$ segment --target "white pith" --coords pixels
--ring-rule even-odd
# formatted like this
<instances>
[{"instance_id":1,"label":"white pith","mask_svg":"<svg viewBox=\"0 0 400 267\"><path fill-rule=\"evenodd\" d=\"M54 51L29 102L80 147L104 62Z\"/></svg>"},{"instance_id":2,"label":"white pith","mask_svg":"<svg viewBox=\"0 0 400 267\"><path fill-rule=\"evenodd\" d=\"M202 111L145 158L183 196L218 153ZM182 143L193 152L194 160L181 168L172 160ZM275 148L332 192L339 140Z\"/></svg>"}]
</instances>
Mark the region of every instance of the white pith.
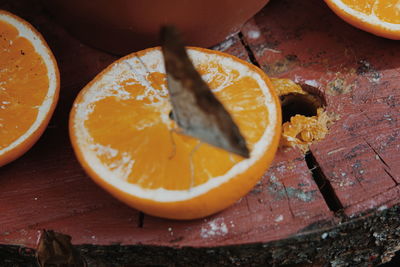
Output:
<instances>
[{"instance_id":1,"label":"white pith","mask_svg":"<svg viewBox=\"0 0 400 267\"><path fill-rule=\"evenodd\" d=\"M6 13L0 12L0 20L12 25L17 29L19 33L19 37L28 39L33 46L36 52L40 55L44 62L47 69L47 73L49 81L49 86L48 91L45 98L42 103L38 108L38 113L36 119L29 129L22 135L12 143L6 147L0 150L0 156L12 150L28 139L31 135L35 133L42 124L45 119L50 111L54 100L54 96L56 92L58 85L56 70L56 67L50 55L46 44L42 40L31 28L28 24L22 22L11 16Z\"/></svg>"},{"instance_id":2,"label":"white pith","mask_svg":"<svg viewBox=\"0 0 400 267\"><path fill-rule=\"evenodd\" d=\"M197 50L191 49L188 52L195 65L217 60L223 67L227 66L233 69L237 69L242 76L250 76L256 80L265 96L265 105L268 109L268 116L269 123L264 133L251 152L251 157L238 163L222 176L215 177L200 185L193 187L188 190L168 190L163 188L155 189L146 189L134 184L128 183L123 176L126 170L120 170L112 171L98 159L99 152L89 148L93 145L91 136L85 127L85 121L93 109L92 103L111 93L115 96L115 91L109 90L116 84L116 80L123 79L127 75L134 76L138 80L140 75L146 75L148 71L165 73L161 50L153 50L140 57L142 61L146 63L146 70L136 57L132 55L116 63L97 81L84 89L80 102L74 104L75 113L72 118L72 133L76 138L76 147L93 172L99 177L109 184L128 194L140 198L163 202L184 201L206 193L215 188L228 181L239 174L244 172L259 159L269 147L273 139L277 122L277 107L269 88L262 76L252 70L247 66L228 57L201 52ZM107 153L108 147L101 147L100 153ZM109 153L117 153L110 149ZM207 81L207 76L202 77ZM126 165L129 168L127 160ZM133 159L131 164L134 164Z\"/></svg>"},{"instance_id":3,"label":"white pith","mask_svg":"<svg viewBox=\"0 0 400 267\"><path fill-rule=\"evenodd\" d=\"M385 29L385 30L392 31L400 31L400 24L396 24L383 21L377 17L375 13L374 12L374 8L372 9L372 13L369 15L355 10L351 8L342 2L342 0L330 0L330 2L334 3L338 8L342 10L350 16L359 18L361 21L367 24L375 25Z\"/></svg>"}]
</instances>

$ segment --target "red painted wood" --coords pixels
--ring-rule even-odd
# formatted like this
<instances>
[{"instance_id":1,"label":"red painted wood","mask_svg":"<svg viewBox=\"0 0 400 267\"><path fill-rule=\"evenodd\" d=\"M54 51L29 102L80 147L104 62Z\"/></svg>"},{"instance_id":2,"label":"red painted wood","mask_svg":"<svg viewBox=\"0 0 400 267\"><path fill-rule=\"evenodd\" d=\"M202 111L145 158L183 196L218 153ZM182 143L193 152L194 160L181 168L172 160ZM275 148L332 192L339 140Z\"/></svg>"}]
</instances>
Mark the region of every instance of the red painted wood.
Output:
<instances>
[{"instance_id":1,"label":"red painted wood","mask_svg":"<svg viewBox=\"0 0 400 267\"><path fill-rule=\"evenodd\" d=\"M260 182L252 191L233 206L220 213L205 219L188 222L169 221L145 215L144 224L144 230L157 231L157 235L148 235L152 238L145 243L157 245L194 246L209 246L241 244L279 240L300 232L312 223L333 219L314 182L300 152L291 149L287 151L279 151L273 165Z\"/></svg>"},{"instance_id":2,"label":"red painted wood","mask_svg":"<svg viewBox=\"0 0 400 267\"><path fill-rule=\"evenodd\" d=\"M285 239L290 236L318 230L318 223L335 223L336 219L329 210L313 179L302 154L296 149L280 149L273 165L253 191L234 205L220 213L201 220L185 221L174 221L145 216L141 228L138 212L117 201L98 187L85 174L74 157L68 138L68 114L73 100L81 88L99 72L117 58L83 45L58 26L36 2L25 0L0 0L0 7L15 12L36 26L43 34L55 54L60 67L62 83L60 101L53 119L41 140L22 158L0 169L0 244L19 244L34 248L41 229L50 229L71 235L73 244L138 244L203 247L251 243ZM378 38L355 29L337 19L321 1L282 0L274 1L243 28L243 38L265 71L274 76L289 77L299 82L317 84L326 95L329 109L342 117L332 128L326 140L312 147L315 156L344 206L346 215L355 216L367 211L386 208L398 203L399 188L395 186L399 179L399 125L397 121L399 112L398 76L400 72L398 52L395 48L398 43ZM248 60L247 52L238 36L233 36L217 48ZM340 86L342 80L346 86Z\"/></svg>"},{"instance_id":3,"label":"red painted wood","mask_svg":"<svg viewBox=\"0 0 400 267\"><path fill-rule=\"evenodd\" d=\"M286 0L273 2L244 27L246 40L262 68L270 75L290 78L297 82L316 86L325 95L328 105L328 109L341 117L332 128L328 137L323 141L312 146L312 150L325 175L329 180L342 204L350 214L364 211L362 203L387 195L383 202L392 200L396 195L386 193L394 188L400 181L400 164L400 124L399 120L400 86L400 53L398 42L377 37L354 28L341 20L320 0L303 1L299 0L292 1Z\"/></svg>"},{"instance_id":4,"label":"red painted wood","mask_svg":"<svg viewBox=\"0 0 400 267\"><path fill-rule=\"evenodd\" d=\"M345 214L349 216L350 218L358 216L361 212L366 213L377 210L382 211L395 205L399 205L400 193L400 187L397 186L390 189L367 200L361 201L356 204L345 209Z\"/></svg>"}]
</instances>

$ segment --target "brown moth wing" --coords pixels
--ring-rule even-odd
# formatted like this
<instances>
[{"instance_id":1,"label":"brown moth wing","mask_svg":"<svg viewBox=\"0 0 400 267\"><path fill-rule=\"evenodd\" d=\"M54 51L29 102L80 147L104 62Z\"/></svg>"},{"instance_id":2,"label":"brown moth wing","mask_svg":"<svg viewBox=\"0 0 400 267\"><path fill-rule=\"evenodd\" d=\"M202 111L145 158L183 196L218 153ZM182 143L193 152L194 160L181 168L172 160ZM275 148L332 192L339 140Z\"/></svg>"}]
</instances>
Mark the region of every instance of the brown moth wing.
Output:
<instances>
[{"instance_id":1,"label":"brown moth wing","mask_svg":"<svg viewBox=\"0 0 400 267\"><path fill-rule=\"evenodd\" d=\"M73 246L71 243L71 237L60 233L55 232L51 230L43 230L37 249L36 256L40 266L82 266L86 266L85 262L81 257L79 253Z\"/></svg>"},{"instance_id":2,"label":"brown moth wing","mask_svg":"<svg viewBox=\"0 0 400 267\"><path fill-rule=\"evenodd\" d=\"M248 158L249 152L246 143L237 126L230 115L224 107L214 95L211 90L195 69L187 54L186 50L179 35L174 27L163 27L161 31L162 45L170 99L173 109L173 117L185 134L198 138L202 141Z\"/></svg>"}]
</instances>

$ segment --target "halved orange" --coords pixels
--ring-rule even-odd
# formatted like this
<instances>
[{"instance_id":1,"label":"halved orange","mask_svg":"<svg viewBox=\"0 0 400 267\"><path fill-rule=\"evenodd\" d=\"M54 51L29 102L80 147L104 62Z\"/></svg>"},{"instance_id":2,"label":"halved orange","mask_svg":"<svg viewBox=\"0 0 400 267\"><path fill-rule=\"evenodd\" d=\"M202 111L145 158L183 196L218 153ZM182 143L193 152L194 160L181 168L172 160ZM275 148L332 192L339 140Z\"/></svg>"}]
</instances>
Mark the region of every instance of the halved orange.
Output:
<instances>
[{"instance_id":1,"label":"halved orange","mask_svg":"<svg viewBox=\"0 0 400 267\"><path fill-rule=\"evenodd\" d=\"M27 151L39 138L47 126L58 100L59 88L59 74L57 64L52 53L41 35L29 24L20 18L5 11L0 10L0 167L17 158Z\"/></svg>"},{"instance_id":2,"label":"halved orange","mask_svg":"<svg viewBox=\"0 0 400 267\"><path fill-rule=\"evenodd\" d=\"M396 0L325 0L329 7L342 19L356 27L379 36L385 37L391 39L400 40L400 1Z\"/></svg>"},{"instance_id":3,"label":"halved orange","mask_svg":"<svg viewBox=\"0 0 400 267\"><path fill-rule=\"evenodd\" d=\"M192 47L187 50L196 68L231 115L245 138L251 152L250 158L246 159L182 134L177 125L169 116L172 109L166 85L166 78L162 54L160 48L153 48L132 54L117 61L100 74L82 90L76 99L70 117L70 134L73 146L79 161L93 180L122 201L148 214L175 219L190 219L203 217L224 209L245 195L260 179L274 157L278 145L281 132L281 114L279 101L267 76L258 68L233 56L215 51Z\"/></svg>"}]
</instances>

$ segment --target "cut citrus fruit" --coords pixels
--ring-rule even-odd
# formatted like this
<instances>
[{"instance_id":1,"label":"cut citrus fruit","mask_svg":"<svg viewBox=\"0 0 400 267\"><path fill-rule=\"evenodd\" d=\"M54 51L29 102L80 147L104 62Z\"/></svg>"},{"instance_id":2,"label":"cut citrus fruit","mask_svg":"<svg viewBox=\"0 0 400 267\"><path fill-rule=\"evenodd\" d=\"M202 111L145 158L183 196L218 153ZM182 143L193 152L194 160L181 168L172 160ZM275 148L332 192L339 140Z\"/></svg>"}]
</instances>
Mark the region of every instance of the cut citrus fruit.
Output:
<instances>
[{"instance_id":1,"label":"cut citrus fruit","mask_svg":"<svg viewBox=\"0 0 400 267\"><path fill-rule=\"evenodd\" d=\"M59 87L59 74L56 62L53 55L42 36L29 24L20 18L5 11L0 11L0 167L17 158L27 151L38 139L47 126L58 99Z\"/></svg>"},{"instance_id":2,"label":"cut citrus fruit","mask_svg":"<svg viewBox=\"0 0 400 267\"><path fill-rule=\"evenodd\" d=\"M162 54L160 48L152 48L126 56L107 68L82 90L75 101L70 117L70 134L73 146L79 161L90 176L105 189L124 202L148 214L175 219L190 219L203 217L224 209L246 194L260 179L275 155L281 132L281 113L278 99L267 76L258 68L244 61L220 52L198 48L188 48L188 53L196 68L231 115L245 138L251 152L250 158L246 159L213 146L201 142L197 139L181 134L177 125L169 115L172 109L169 100Z\"/></svg>"},{"instance_id":3,"label":"cut citrus fruit","mask_svg":"<svg viewBox=\"0 0 400 267\"><path fill-rule=\"evenodd\" d=\"M400 0L325 0L329 7L342 19L356 27L379 36L397 40L400 39Z\"/></svg>"}]
</instances>

